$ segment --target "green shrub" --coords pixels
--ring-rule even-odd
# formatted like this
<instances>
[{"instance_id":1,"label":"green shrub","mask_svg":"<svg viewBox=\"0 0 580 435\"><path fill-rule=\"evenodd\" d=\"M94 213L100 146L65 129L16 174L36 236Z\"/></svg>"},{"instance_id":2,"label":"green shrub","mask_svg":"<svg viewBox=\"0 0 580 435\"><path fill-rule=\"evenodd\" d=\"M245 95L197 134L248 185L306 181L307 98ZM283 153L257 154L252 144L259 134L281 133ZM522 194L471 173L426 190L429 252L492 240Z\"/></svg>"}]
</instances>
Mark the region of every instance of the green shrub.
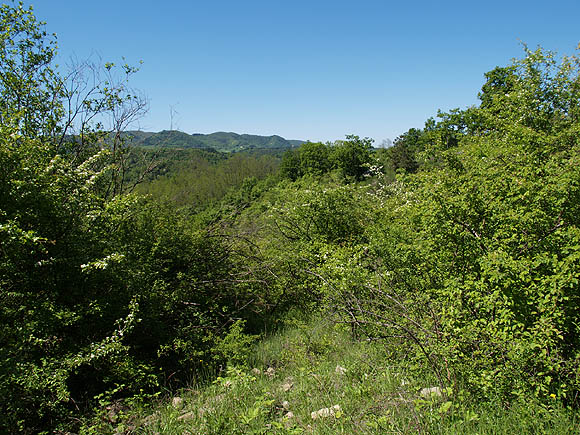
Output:
<instances>
[{"instance_id":1,"label":"green shrub","mask_svg":"<svg viewBox=\"0 0 580 435\"><path fill-rule=\"evenodd\" d=\"M580 159L577 134L580 126L578 58L566 58L557 66L552 55L537 50L515 64L514 92L494 94L482 108L472 108L445 118L463 125L457 146L435 142L424 153L435 164L414 175L400 176L398 182L377 193L377 203L383 202L381 221L366 229L369 255L349 257L327 271L331 302L346 315L345 319L375 337L387 337L394 350L417 361L417 367L434 371L442 385L452 385L456 390L465 389L481 399L496 395L506 403L532 392L541 400L548 400L551 394L568 403L577 401L580 356L579 323L580 230L577 210L580 204ZM468 124L477 118L479 125Z\"/></svg>"}]
</instances>

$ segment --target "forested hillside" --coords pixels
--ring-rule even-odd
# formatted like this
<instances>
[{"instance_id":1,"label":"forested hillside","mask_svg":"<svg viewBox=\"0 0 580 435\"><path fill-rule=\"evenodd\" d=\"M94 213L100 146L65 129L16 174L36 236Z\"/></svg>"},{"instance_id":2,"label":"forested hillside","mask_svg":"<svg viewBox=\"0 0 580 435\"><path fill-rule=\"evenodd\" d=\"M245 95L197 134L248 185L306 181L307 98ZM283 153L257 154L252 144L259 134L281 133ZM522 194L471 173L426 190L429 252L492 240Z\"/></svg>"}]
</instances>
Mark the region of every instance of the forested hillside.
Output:
<instances>
[{"instance_id":1,"label":"forested hillside","mask_svg":"<svg viewBox=\"0 0 580 435\"><path fill-rule=\"evenodd\" d=\"M138 149L126 136L132 117L143 108L126 83L136 69L105 63L106 78L88 77L97 86L87 94L78 82L87 76L70 74L55 67L56 42L27 8L2 5L0 15L0 431L8 433L486 433L496 433L482 410L490 410L514 432L577 431L580 382L580 58L524 48L523 58L486 73L477 106L443 112L397 138L390 149L372 150L372 140L353 135L332 143L305 143L287 150L279 160L274 153L225 155L211 150ZM180 396L165 406L162 401L187 390L193 391L183 406ZM230 147L231 137L213 137ZM101 120L114 119L109 129Z\"/></svg>"},{"instance_id":2,"label":"forested hillside","mask_svg":"<svg viewBox=\"0 0 580 435\"><path fill-rule=\"evenodd\" d=\"M174 130L166 130L157 133L134 131L128 131L123 133L124 137L131 142L133 146L146 147L192 148L206 148L224 152L234 152L255 149L284 149L299 145L304 141L296 140L287 140L279 136L264 136L244 134L240 134L228 132L218 132L210 134L194 134L190 135L186 133Z\"/></svg>"}]
</instances>

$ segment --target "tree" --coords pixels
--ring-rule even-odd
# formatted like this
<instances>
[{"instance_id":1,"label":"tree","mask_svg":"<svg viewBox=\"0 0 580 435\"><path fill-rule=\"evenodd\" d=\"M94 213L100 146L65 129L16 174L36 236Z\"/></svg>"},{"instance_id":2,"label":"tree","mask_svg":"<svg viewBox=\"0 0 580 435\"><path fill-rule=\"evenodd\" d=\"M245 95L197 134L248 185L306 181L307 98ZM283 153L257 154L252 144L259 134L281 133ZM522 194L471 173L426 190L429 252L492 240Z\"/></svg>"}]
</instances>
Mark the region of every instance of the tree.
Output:
<instances>
[{"instance_id":1,"label":"tree","mask_svg":"<svg viewBox=\"0 0 580 435\"><path fill-rule=\"evenodd\" d=\"M392 147L388 149L388 158L390 166L395 170L402 169L410 173L415 172L419 168L418 157L419 152L424 151L423 134L422 130L412 128L396 138Z\"/></svg>"},{"instance_id":2,"label":"tree","mask_svg":"<svg viewBox=\"0 0 580 435\"><path fill-rule=\"evenodd\" d=\"M283 177L289 179L293 181L297 180L302 174L300 163L300 158L297 150L293 149L288 149L283 154L280 166L280 172Z\"/></svg>"},{"instance_id":3,"label":"tree","mask_svg":"<svg viewBox=\"0 0 580 435\"><path fill-rule=\"evenodd\" d=\"M510 92L503 92L503 79L483 105L439 114L442 122L428 121L426 127L428 156L435 163L414 174L406 174L376 197L376 203L383 201L382 221L367 231L371 259L365 258L362 267L343 268L344 258L339 263L341 275L330 281L332 303L344 312L345 319L375 337L396 337L388 343L390 349L416 361L416 366L433 372L442 386L470 394L476 400L494 400L508 404L534 396L549 403L551 396L578 407L580 354L580 219L577 211L580 205L580 144L577 132L580 125L580 60L577 56L563 57L558 63L554 54L535 49L503 71L509 71ZM408 350L412 342L416 352Z\"/></svg>"},{"instance_id":4,"label":"tree","mask_svg":"<svg viewBox=\"0 0 580 435\"><path fill-rule=\"evenodd\" d=\"M62 98L66 94L61 81L52 67L52 62L56 53L56 40L54 36L50 37L37 21L30 7L26 10L21 3L15 7L5 4L0 7L0 121L3 126L9 126L20 134L30 137L55 135L58 131L58 124L63 113Z\"/></svg>"},{"instance_id":5,"label":"tree","mask_svg":"<svg viewBox=\"0 0 580 435\"><path fill-rule=\"evenodd\" d=\"M321 175L327 172L331 169L330 153L328 145L318 142L305 142L296 149L290 149L285 152L282 158L280 169L281 175L294 181L305 175Z\"/></svg>"},{"instance_id":6,"label":"tree","mask_svg":"<svg viewBox=\"0 0 580 435\"><path fill-rule=\"evenodd\" d=\"M332 148L331 160L333 161L335 167L339 169L344 176L350 178L360 181L366 172L371 161L371 152L373 140L369 138L360 138L354 135L348 135L344 141L337 141Z\"/></svg>"},{"instance_id":7,"label":"tree","mask_svg":"<svg viewBox=\"0 0 580 435\"><path fill-rule=\"evenodd\" d=\"M329 147L325 144L318 142L306 142L301 145L299 149L300 166L302 175L321 175L329 171L331 167L331 163L329 159Z\"/></svg>"},{"instance_id":8,"label":"tree","mask_svg":"<svg viewBox=\"0 0 580 435\"><path fill-rule=\"evenodd\" d=\"M0 300L0 432L77 431L78 415L109 400L155 392L168 379L184 379L182 373L200 365L200 359L209 360L214 337L219 337L233 320L226 314L239 315L241 306L250 311L252 306L235 283L228 243L204 229L195 229L171 210L124 192L126 145L119 134L129 120L144 108L127 86L126 80L135 70L127 66L122 67L123 78L114 82L114 65L106 63L101 71L87 70L91 78L104 77L104 81L86 81L81 68L62 79L50 64L54 58L54 38L48 36L31 11L20 6L0 6L0 55L2 59L0 81ZM110 128L103 128L103 117L113 119Z\"/></svg>"},{"instance_id":9,"label":"tree","mask_svg":"<svg viewBox=\"0 0 580 435\"><path fill-rule=\"evenodd\" d=\"M506 67L497 67L490 71L484 74L486 81L477 97L481 100L481 107L484 108L492 107L494 98L509 95L509 93L514 91L518 78L516 68L513 64Z\"/></svg>"}]
</instances>

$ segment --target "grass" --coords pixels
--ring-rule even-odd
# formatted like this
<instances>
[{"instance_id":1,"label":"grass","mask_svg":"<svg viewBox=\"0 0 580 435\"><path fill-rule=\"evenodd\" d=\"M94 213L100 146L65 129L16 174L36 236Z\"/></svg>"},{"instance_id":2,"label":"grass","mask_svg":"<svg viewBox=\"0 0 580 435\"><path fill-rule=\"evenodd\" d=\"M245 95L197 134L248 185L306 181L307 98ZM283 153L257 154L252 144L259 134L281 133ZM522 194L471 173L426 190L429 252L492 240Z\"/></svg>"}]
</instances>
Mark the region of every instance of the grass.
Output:
<instances>
[{"instance_id":1,"label":"grass","mask_svg":"<svg viewBox=\"0 0 580 435\"><path fill-rule=\"evenodd\" d=\"M117 433L160 434L342 434L366 433L387 434L426 433L441 434L477 434L552 433L556 434L579 433L580 427L573 415L556 406L546 406L532 401L506 409L491 402L480 404L456 403L457 399L443 396L422 397L421 388L435 386L433 379L415 378L404 364L398 365L389 360L381 343L352 341L347 331L323 318L308 322L297 322L290 328L258 343L245 364L229 368L209 385L195 387L183 392L180 398L159 403L155 410L132 409L116 429Z\"/></svg>"}]
</instances>

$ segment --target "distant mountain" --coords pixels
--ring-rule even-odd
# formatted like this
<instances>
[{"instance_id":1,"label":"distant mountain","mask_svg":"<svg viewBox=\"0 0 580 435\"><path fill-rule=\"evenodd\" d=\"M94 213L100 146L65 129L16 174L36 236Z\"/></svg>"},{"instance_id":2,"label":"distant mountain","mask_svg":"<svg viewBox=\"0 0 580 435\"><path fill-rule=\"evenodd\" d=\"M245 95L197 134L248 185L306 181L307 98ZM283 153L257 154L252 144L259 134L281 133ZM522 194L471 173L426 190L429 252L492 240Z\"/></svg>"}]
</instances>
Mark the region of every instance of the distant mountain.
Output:
<instances>
[{"instance_id":1,"label":"distant mountain","mask_svg":"<svg viewBox=\"0 0 580 435\"><path fill-rule=\"evenodd\" d=\"M269 136L264 136L244 134L240 134L229 132L218 132L210 134L194 134L190 135L181 131L171 130L165 130L157 133L137 131L129 131L125 133L126 137L130 137L133 145L144 147L181 148L185 149L190 148L209 148L224 152L233 152L256 149L279 149L296 147L303 143L303 141L297 140L287 140L277 135Z\"/></svg>"}]
</instances>

